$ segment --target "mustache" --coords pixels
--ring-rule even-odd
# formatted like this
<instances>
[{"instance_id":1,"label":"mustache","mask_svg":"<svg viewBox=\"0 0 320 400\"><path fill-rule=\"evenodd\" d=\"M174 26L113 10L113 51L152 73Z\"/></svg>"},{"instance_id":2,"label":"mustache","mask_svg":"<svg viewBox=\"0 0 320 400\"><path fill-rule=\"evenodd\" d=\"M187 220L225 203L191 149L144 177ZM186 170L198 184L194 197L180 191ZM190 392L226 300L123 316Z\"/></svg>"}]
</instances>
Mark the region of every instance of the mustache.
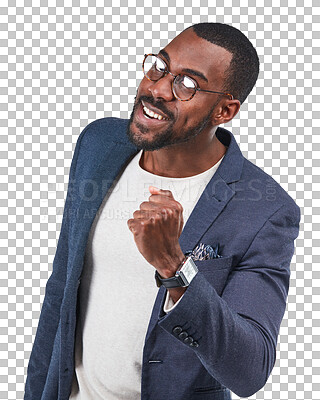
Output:
<instances>
[{"instance_id":1,"label":"mustache","mask_svg":"<svg viewBox=\"0 0 320 400\"><path fill-rule=\"evenodd\" d=\"M149 96L141 95L143 96L140 96L136 104L137 104L142 101L145 101L162 111L164 115L172 120L174 119L174 114L167 109L162 101L155 101L153 97Z\"/></svg>"}]
</instances>

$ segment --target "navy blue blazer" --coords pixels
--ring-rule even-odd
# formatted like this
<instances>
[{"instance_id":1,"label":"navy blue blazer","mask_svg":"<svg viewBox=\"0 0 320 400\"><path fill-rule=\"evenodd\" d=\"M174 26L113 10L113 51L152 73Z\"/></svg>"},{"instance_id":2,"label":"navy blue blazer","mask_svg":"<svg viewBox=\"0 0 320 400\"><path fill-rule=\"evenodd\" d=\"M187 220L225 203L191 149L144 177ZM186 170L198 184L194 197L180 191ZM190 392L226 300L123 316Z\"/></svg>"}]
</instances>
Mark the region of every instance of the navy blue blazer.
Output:
<instances>
[{"instance_id":1,"label":"navy blue blazer","mask_svg":"<svg viewBox=\"0 0 320 400\"><path fill-rule=\"evenodd\" d=\"M187 400L200 399L225 400L231 398L229 389L241 397L250 396L264 386L275 363L277 337L285 309L289 283L290 263L294 250L294 240L298 234L300 214L298 206L276 182L259 168L244 158L232 134L219 126L216 134L219 140L228 147L225 157L197 203L181 234L180 244L183 251L192 250L200 241L206 244L219 243L222 258L197 261L199 272L193 280L178 305L168 315L163 312L165 289L160 287L148 328L144 345L141 391L141 400ZM74 371L74 346L77 315L77 293L83 267L84 255L90 227L103 199L114 180L138 151L128 140L125 133L128 121L115 118L103 118L90 123L79 136L72 161L61 230L51 275L48 280L35 340L29 361L24 400L68 400Z\"/></svg>"}]
</instances>

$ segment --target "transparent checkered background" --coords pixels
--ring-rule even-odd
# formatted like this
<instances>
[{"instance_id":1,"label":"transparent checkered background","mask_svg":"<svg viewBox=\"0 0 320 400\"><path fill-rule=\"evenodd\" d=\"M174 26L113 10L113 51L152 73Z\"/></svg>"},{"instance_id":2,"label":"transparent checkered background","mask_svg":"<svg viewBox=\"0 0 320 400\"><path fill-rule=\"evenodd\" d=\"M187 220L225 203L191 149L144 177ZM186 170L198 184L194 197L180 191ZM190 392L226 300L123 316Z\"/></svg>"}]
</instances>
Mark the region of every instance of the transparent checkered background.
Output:
<instances>
[{"instance_id":1,"label":"transparent checkered background","mask_svg":"<svg viewBox=\"0 0 320 400\"><path fill-rule=\"evenodd\" d=\"M137 86L142 76L141 63L145 51L156 52L186 27L194 23L209 21L226 22L242 30L253 41L261 60L261 74L257 85L236 118L226 126L233 131L245 156L272 175L296 200L302 211L301 232L296 242L296 253L292 262L292 275L287 310L281 327L275 368L265 387L249 399L320 399L319 312L320 308L319 273L319 192L315 189L319 181L319 79L319 30L319 2L315 0L261 0L259 8L253 0L214 1L168 0L130 0L104 1L75 0L65 3L61 0L1 0L0 14L1 78L1 282L0 399L22 399L27 365L36 330L47 279L50 273L60 227L70 164L78 135L90 121L107 116L127 118L130 114Z\"/></svg>"}]
</instances>

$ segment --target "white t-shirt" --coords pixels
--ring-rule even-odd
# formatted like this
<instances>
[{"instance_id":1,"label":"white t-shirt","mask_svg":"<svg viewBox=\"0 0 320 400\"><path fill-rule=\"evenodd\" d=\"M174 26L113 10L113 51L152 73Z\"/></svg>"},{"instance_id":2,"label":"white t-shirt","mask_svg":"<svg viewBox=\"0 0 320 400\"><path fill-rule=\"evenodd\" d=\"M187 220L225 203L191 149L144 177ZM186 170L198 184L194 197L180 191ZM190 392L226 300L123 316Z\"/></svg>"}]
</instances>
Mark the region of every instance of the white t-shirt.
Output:
<instances>
[{"instance_id":1,"label":"white t-shirt","mask_svg":"<svg viewBox=\"0 0 320 400\"><path fill-rule=\"evenodd\" d=\"M141 150L131 161L118 179L116 186L106 194L91 228L87 245L81 283L79 289L79 318L76 330L75 357L75 371L70 400L121 400L141 400L141 377L143 346L151 313L158 290L154 278L155 268L146 261L137 248L132 234L128 228L127 221L143 201L147 201L150 194L148 189L150 185L163 189L171 190L175 199L182 204L184 223L185 224L200 196L220 164L222 159L210 169L200 174L185 178L170 178L151 174L140 167L139 162L142 154ZM167 297L167 309L172 305Z\"/></svg>"}]
</instances>

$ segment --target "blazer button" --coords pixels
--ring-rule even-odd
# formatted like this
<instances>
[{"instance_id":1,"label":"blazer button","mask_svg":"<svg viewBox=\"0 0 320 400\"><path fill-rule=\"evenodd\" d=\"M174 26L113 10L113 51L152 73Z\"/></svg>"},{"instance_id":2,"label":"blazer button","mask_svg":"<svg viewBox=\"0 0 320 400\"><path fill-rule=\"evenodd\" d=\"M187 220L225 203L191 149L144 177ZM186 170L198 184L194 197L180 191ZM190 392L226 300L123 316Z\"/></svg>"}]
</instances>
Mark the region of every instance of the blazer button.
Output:
<instances>
[{"instance_id":1,"label":"blazer button","mask_svg":"<svg viewBox=\"0 0 320 400\"><path fill-rule=\"evenodd\" d=\"M175 335L179 335L182 331L182 327L180 326L175 326L177 327L173 328L173 331L172 331Z\"/></svg>"},{"instance_id":2,"label":"blazer button","mask_svg":"<svg viewBox=\"0 0 320 400\"><path fill-rule=\"evenodd\" d=\"M182 340L186 339L188 337L188 333L186 331L182 331L179 335L179 338Z\"/></svg>"},{"instance_id":3,"label":"blazer button","mask_svg":"<svg viewBox=\"0 0 320 400\"><path fill-rule=\"evenodd\" d=\"M190 336L186 337L183 341L184 341L184 343L191 345L192 341L193 343L193 338Z\"/></svg>"},{"instance_id":4,"label":"blazer button","mask_svg":"<svg viewBox=\"0 0 320 400\"><path fill-rule=\"evenodd\" d=\"M194 342L190 343L190 346L193 347L198 348L199 347L199 343L196 341L192 341Z\"/></svg>"}]
</instances>

